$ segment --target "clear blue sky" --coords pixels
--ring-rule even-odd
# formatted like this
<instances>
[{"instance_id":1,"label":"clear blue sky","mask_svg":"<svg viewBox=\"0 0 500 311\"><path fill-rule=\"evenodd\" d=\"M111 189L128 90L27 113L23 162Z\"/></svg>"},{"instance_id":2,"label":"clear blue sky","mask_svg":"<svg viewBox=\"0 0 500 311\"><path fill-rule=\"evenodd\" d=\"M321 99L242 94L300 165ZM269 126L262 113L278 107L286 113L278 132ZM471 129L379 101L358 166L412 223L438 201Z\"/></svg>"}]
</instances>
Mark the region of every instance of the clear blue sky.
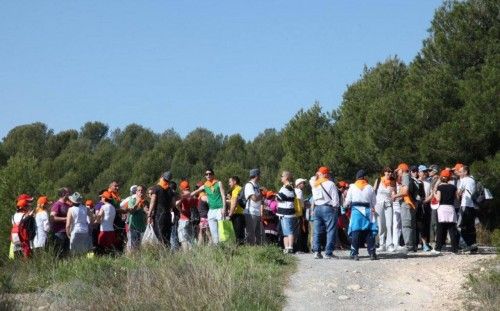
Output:
<instances>
[{"instance_id":1,"label":"clear blue sky","mask_svg":"<svg viewBox=\"0 0 500 311\"><path fill-rule=\"evenodd\" d=\"M435 10L442 1L421 0L417 1L282 1L262 0L240 1L1 1L0 10L0 138L17 125L40 121L56 131L72 128L78 129L87 121L99 120L108 124L112 129L136 122L159 133L172 127L183 136L200 125L218 133L230 134L239 133L246 139L252 139L267 127L281 129L300 108L309 108L317 99L328 112L339 106L345 87L359 78L364 65L372 66L390 56L397 55L406 62L411 61L421 47Z\"/></svg>"}]
</instances>

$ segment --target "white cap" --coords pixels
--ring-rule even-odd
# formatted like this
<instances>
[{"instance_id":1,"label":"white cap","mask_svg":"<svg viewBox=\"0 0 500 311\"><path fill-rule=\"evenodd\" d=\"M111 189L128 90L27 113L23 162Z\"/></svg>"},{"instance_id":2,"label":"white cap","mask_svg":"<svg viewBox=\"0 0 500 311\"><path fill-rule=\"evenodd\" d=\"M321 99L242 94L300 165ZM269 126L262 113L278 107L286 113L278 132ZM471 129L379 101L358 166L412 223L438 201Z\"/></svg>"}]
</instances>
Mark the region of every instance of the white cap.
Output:
<instances>
[{"instance_id":1,"label":"white cap","mask_svg":"<svg viewBox=\"0 0 500 311\"><path fill-rule=\"evenodd\" d=\"M137 185L133 185L132 187L131 185L130 192L131 194L135 194L138 186Z\"/></svg>"},{"instance_id":2,"label":"white cap","mask_svg":"<svg viewBox=\"0 0 500 311\"><path fill-rule=\"evenodd\" d=\"M296 178L295 185L296 186L297 186L301 183L305 183L307 180L303 178L298 178L297 180Z\"/></svg>"}]
</instances>

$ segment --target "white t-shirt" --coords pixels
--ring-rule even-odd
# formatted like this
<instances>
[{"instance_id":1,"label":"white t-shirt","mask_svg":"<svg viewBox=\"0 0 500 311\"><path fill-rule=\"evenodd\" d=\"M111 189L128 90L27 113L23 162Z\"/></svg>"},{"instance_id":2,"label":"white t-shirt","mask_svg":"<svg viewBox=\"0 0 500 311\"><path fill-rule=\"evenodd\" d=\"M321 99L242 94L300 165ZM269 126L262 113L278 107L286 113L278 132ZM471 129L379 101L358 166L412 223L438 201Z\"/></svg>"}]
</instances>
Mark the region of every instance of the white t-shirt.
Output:
<instances>
[{"instance_id":1,"label":"white t-shirt","mask_svg":"<svg viewBox=\"0 0 500 311\"><path fill-rule=\"evenodd\" d=\"M325 181L320 185L316 185L316 181L311 180L311 184L314 201L314 206L326 205L330 205L334 207L339 207L339 198L337 189L334 183L329 180Z\"/></svg>"},{"instance_id":2,"label":"white t-shirt","mask_svg":"<svg viewBox=\"0 0 500 311\"><path fill-rule=\"evenodd\" d=\"M35 219L37 227L37 232L35 237L33 241L33 247L36 248L44 247L46 245L47 239L47 234L50 229L48 212L44 211L43 211L41 212L40 212L35 215Z\"/></svg>"},{"instance_id":3,"label":"white t-shirt","mask_svg":"<svg viewBox=\"0 0 500 311\"><path fill-rule=\"evenodd\" d=\"M70 208L70 210L73 219L72 230L71 234L82 233L88 233L89 225L87 212L87 208L85 206L81 205L79 206L74 206Z\"/></svg>"},{"instance_id":4,"label":"white t-shirt","mask_svg":"<svg viewBox=\"0 0 500 311\"><path fill-rule=\"evenodd\" d=\"M476 188L476 183L474 179L469 176L460 179L458 185L458 189L463 191L461 199L461 207L472 207L476 208L476 207L473 202L471 197L474 193Z\"/></svg>"},{"instance_id":5,"label":"white t-shirt","mask_svg":"<svg viewBox=\"0 0 500 311\"><path fill-rule=\"evenodd\" d=\"M114 227L113 226L116 213L115 207L110 204L111 203L107 203L102 206L100 210L102 210L104 214L100 227L100 231L106 232L113 231L114 231Z\"/></svg>"},{"instance_id":6,"label":"white t-shirt","mask_svg":"<svg viewBox=\"0 0 500 311\"><path fill-rule=\"evenodd\" d=\"M246 207L244 213L256 216L261 216L260 210L262 202L261 200L255 201L251 200L250 197L252 195L258 195L260 190L259 189L259 185L252 182L248 182L245 186L244 193L247 200Z\"/></svg>"}]
</instances>

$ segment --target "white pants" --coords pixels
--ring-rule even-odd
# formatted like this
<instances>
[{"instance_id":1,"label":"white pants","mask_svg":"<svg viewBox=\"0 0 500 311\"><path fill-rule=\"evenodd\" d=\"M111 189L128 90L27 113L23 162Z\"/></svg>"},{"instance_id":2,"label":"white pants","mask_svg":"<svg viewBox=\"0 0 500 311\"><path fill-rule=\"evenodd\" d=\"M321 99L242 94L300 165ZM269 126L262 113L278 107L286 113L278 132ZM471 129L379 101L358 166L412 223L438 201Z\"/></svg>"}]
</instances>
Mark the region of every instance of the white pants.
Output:
<instances>
[{"instance_id":1,"label":"white pants","mask_svg":"<svg viewBox=\"0 0 500 311\"><path fill-rule=\"evenodd\" d=\"M218 233L218 221L223 219L222 214L222 208L218 209L209 209L207 217L208 222L211 235L212 243L214 244L218 244L219 240Z\"/></svg>"},{"instance_id":2,"label":"white pants","mask_svg":"<svg viewBox=\"0 0 500 311\"><path fill-rule=\"evenodd\" d=\"M392 204L385 205L383 201L381 202L377 202L376 209L378 216L377 218L379 230L379 240L380 246L388 247L393 246L393 234L392 230L393 230L392 226L393 222L393 209Z\"/></svg>"},{"instance_id":3,"label":"white pants","mask_svg":"<svg viewBox=\"0 0 500 311\"><path fill-rule=\"evenodd\" d=\"M399 247L399 241L400 237L402 234L402 229L401 210L400 202L396 201L394 202L393 203L393 219L392 226L393 224L392 233L393 244L395 248Z\"/></svg>"}]
</instances>

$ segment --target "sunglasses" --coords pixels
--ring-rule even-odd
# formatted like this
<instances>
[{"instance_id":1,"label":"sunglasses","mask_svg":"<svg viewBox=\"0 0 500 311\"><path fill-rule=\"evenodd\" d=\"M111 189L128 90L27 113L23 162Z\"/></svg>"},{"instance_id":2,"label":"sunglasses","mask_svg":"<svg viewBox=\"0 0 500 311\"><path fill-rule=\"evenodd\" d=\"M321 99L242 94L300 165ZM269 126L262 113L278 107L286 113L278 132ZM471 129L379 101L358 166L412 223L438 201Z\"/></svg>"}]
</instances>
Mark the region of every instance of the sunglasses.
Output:
<instances>
[{"instance_id":1,"label":"sunglasses","mask_svg":"<svg viewBox=\"0 0 500 311\"><path fill-rule=\"evenodd\" d=\"M213 175L213 173L208 172L204 174L206 175L204 176L209 176Z\"/></svg>"}]
</instances>

